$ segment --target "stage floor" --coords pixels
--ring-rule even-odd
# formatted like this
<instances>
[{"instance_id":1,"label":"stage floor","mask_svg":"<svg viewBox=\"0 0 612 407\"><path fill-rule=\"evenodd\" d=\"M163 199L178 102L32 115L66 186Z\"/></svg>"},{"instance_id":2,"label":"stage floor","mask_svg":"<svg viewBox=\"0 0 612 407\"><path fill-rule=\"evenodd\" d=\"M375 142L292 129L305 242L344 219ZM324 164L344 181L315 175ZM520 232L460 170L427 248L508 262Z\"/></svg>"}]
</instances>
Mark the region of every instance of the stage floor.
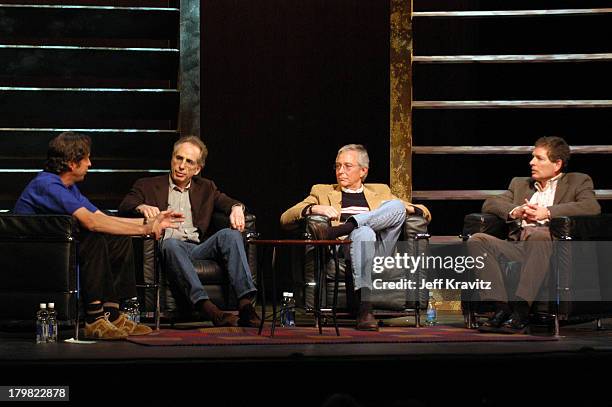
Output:
<instances>
[{"instance_id":1,"label":"stage floor","mask_svg":"<svg viewBox=\"0 0 612 407\"><path fill-rule=\"evenodd\" d=\"M395 402L412 401L423 402L427 405L444 405L453 400L480 405L504 405L509 399L494 390L498 380L520 380L521 375L532 378L538 383L569 383L561 400L566 401L568 397L591 397L592 401L607 401L607 387L598 392L580 390L588 383L580 384L600 366L608 367L612 361L612 330L595 330L595 322L562 327L559 340L541 342L419 343L199 346L144 346L124 341L83 344L60 343L36 345L30 333L0 332L0 368L4 373L0 385L49 384L66 384L71 386L71 400L79 400L84 397L91 381L101 378L116 385L138 379L146 382L141 400L155 401L183 399L194 388L219 389L245 380L248 390L230 393L229 399L221 395L222 405L243 405L257 393L290 396L296 391L299 396L295 403L285 404L275 397L266 401L266 405L323 405L325 399L335 393L352 394L363 406L402 405ZM462 327L462 315L448 313L440 316L440 324ZM559 392L545 396L544 401L558 400ZM194 328L198 324L186 324L174 327ZM612 320L604 320L604 327L612 327ZM413 392L410 388L419 388L423 391ZM407 324L414 324L410 317Z\"/></svg>"}]
</instances>

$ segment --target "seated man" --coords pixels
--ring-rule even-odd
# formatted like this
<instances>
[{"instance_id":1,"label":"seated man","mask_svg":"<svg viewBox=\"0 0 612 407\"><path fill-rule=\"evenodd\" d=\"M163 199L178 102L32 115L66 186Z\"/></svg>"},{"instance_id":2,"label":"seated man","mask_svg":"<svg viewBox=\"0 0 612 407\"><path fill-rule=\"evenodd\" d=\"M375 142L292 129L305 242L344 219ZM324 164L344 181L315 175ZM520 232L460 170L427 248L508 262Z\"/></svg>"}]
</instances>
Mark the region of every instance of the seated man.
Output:
<instances>
[{"instance_id":1,"label":"seated man","mask_svg":"<svg viewBox=\"0 0 612 407\"><path fill-rule=\"evenodd\" d=\"M510 240L532 242L527 244L517 244L482 233L474 234L471 238L469 248L476 253L486 253L485 264L478 277L482 280L491 282L491 290L481 291L481 300L496 301L496 314L483 324L479 330L487 332L522 333L527 331L531 304L537 295L549 268L552 249L552 241L548 226L550 219L559 216L596 215L600 213L600 207L595 197L592 180L589 176L581 173L566 173L562 172L567 166L570 156L570 147L561 137L542 137L536 141L531 160L531 177L519 177L513 178L507 191L501 195L487 199L483 205L483 212L494 214L510 223ZM516 292L507 293L498 261L499 257L523 263Z\"/></svg>"},{"instance_id":2,"label":"seated man","mask_svg":"<svg viewBox=\"0 0 612 407\"><path fill-rule=\"evenodd\" d=\"M85 338L102 340L122 339L130 335L145 335L152 331L148 326L134 323L119 311L120 300L136 297L134 261L131 242L129 235L141 235L154 234L159 238L165 228L178 227L173 223L182 220L182 215L166 212L160 213L146 225L142 220L121 218L108 216L97 209L87 198L82 195L75 184L83 180L91 164L90 157L91 141L88 136L71 132L64 132L50 141L47 156L47 161L44 171L39 173L24 189L14 208L15 214L48 214L71 215L78 221L81 228L79 235L79 252L80 284L86 306Z\"/></svg>"},{"instance_id":3,"label":"seated man","mask_svg":"<svg viewBox=\"0 0 612 407\"><path fill-rule=\"evenodd\" d=\"M165 234L161 246L162 257L166 271L176 274L178 282L197 311L212 321L215 326L259 326L260 319L251 303L257 292L247 258L241 233L245 227L244 205L219 191L213 181L202 177L196 177L204 166L208 151L201 139L194 136L184 136L174 144L169 175L146 178L138 180L119 206L119 213L128 216L140 215L148 219L157 216L161 209L171 208L184 214L186 219L177 230L170 230ZM239 300L239 318L232 314L222 312L210 299L200 281L191 259L198 260L214 259L226 262L230 281ZM231 228L222 229L209 237L207 233L214 210L225 212L229 217Z\"/></svg>"},{"instance_id":4,"label":"seated man","mask_svg":"<svg viewBox=\"0 0 612 407\"><path fill-rule=\"evenodd\" d=\"M336 158L335 169L337 184L329 185L319 184L313 186L308 197L283 213L281 217L281 226L287 230L306 215L324 215L332 219L332 227L314 230L315 239L335 239L347 235L352 242L349 249L355 286L358 297L359 308L356 329L361 330L378 330L378 325L371 312L370 296L372 288L371 270L374 254L374 244L361 244L365 242L380 242L386 252L392 249L399 237L407 213L424 215L430 221L431 215L423 205L414 205L402 201L393 195L386 184L363 184L369 169L369 156L363 145L349 144L339 150Z\"/></svg>"}]
</instances>

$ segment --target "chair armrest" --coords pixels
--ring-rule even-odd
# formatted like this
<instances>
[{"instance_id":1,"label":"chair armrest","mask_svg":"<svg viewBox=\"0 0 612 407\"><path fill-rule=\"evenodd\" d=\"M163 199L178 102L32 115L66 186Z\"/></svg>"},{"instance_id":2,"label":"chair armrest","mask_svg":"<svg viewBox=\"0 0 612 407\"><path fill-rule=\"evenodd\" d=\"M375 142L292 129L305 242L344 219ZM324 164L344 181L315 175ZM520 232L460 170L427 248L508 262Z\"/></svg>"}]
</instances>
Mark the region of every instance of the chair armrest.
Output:
<instances>
[{"instance_id":1,"label":"chair armrest","mask_svg":"<svg viewBox=\"0 0 612 407\"><path fill-rule=\"evenodd\" d=\"M612 240L612 214L602 214L604 215L582 216L558 217L551 219L550 226L551 233L554 239L563 240L569 238L573 240L598 240L607 241Z\"/></svg>"},{"instance_id":2,"label":"chair armrest","mask_svg":"<svg viewBox=\"0 0 612 407\"><path fill-rule=\"evenodd\" d=\"M486 213L473 213L465 216L462 237L465 240L475 233L486 233L501 239L506 239L508 235L508 225L504 220L495 215Z\"/></svg>"},{"instance_id":3,"label":"chair armrest","mask_svg":"<svg viewBox=\"0 0 612 407\"><path fill-rule=\"evenodd\" d=\"M62 215L19 215L12 214L8 215L0 215L0 240L31 240L35 241L46 240L72 240L77 233L78 229L77 223L72 216Z\"/></svg>"}]
</instances>

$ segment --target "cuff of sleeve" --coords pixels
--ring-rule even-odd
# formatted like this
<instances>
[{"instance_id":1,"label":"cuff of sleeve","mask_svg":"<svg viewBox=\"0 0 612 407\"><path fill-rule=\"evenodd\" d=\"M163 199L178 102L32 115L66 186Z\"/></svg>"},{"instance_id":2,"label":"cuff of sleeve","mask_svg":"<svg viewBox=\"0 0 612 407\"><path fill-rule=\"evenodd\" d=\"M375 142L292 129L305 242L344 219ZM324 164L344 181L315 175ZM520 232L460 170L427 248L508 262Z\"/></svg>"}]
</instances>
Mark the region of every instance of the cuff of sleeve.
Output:
<instances>
[{"instance_id":1,"label":"cuff of sleeve","mask_svg":"<svg viewBox=\"0 0 612 407\"><path fill-rule=\"evenodd\" d=\"M302 210L301 215L303 217L309 216L311 214L310 209L311 211L312 206L314 206L314 204L309 204Z\"/></svg>"}]
</instances>

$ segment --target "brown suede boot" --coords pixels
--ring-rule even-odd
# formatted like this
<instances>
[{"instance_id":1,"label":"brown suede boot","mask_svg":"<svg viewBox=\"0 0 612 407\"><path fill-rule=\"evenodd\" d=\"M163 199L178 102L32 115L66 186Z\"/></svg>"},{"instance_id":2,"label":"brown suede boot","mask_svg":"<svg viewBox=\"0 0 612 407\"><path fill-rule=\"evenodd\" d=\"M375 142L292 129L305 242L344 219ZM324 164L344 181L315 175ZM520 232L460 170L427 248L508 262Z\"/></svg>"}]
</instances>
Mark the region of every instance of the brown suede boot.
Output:
<instances>
[{"instance_id":1,"label":"brown suede boot","mask_svg":"<svg viewBox=\"0 0 612 407\"><path fill-rule=\"evenodd\" d=\"M196 305L196 309L207 319L211 320L214 326L219 327L234 327L238 326L238 317L231 313L222 312L212 301L208 300L199 301Z\"/></svg>"},{"instance_id":2,"label":"brown suede boot","mask_svg":"<svg viewBox=\"0 0 612 407\"><path fill-rule=\"evenodd\" d=\"M378 321L376 320L371 312L371 303L368 301L362 301L360 305L356 323L356 329L364 331L379 331Z\"/></svg>"}]
</instances>

